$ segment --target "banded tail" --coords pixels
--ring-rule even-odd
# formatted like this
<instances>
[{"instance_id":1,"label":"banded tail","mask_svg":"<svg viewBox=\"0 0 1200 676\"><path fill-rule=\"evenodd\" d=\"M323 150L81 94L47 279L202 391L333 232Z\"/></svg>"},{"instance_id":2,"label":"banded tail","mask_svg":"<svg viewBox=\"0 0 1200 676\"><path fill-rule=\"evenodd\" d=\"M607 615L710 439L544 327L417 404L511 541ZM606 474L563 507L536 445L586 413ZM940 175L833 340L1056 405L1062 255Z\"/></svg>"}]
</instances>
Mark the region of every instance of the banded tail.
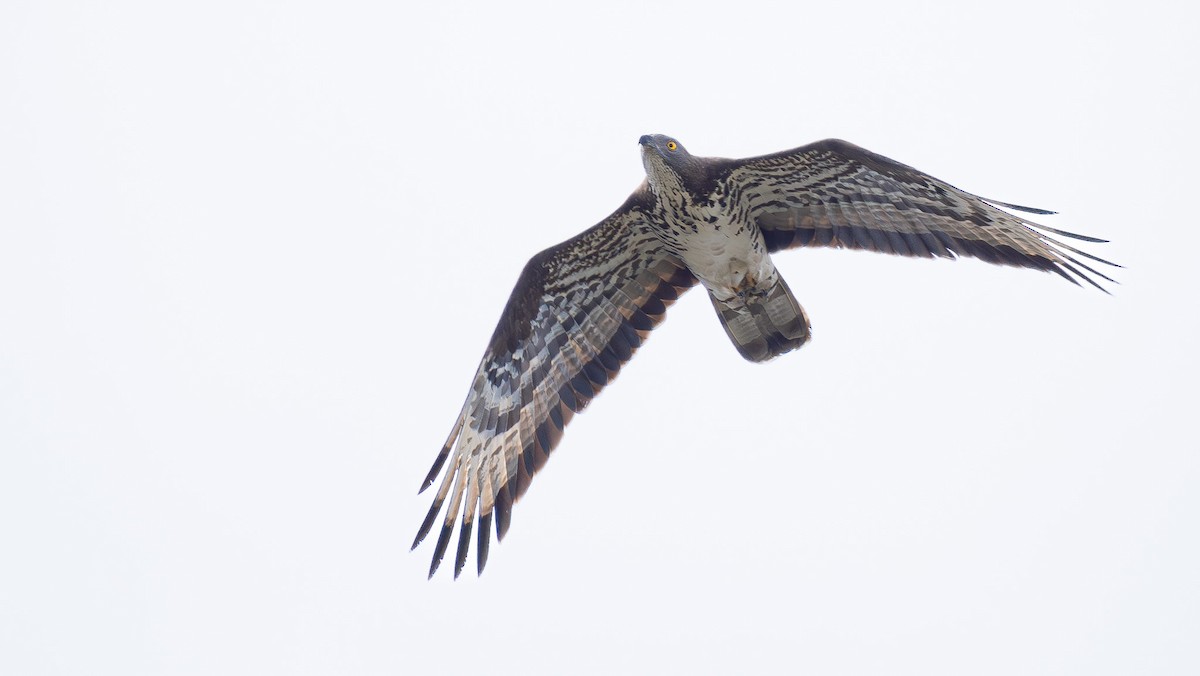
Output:
<instances>
[{"instance_id":1,"label":"banded tail","mask_svg":"<svg viewBox=\"0 0 1200 676\"><path fill-rule=\"evenodd\" d=\"M776 272L772 275L774 282L769 281L760 288L723 300L715 296L710 289L709 295L728 336L743 357L751 362L764 362L800 347L811 337L811 326L803 309L794 297L781 275Z\"/></svg>"}]
</instances>

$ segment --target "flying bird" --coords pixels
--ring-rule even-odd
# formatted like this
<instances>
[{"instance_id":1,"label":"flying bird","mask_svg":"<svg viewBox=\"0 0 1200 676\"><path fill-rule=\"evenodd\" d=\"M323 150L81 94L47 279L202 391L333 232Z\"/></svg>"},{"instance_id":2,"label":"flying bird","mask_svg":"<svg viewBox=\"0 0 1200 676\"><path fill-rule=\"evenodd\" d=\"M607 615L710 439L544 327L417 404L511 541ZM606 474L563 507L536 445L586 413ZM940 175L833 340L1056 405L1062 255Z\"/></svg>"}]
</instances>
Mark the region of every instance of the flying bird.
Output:
<instances>
[{"instance_id":1,"label":"flying bird","mask_svg":"<svg viewBox=\"0 0 1200 676\"><path fill-rule=\"evenodd\" d=\"M645 135L639 141L646 179L614 213L579 235L534 255L521 273L492 336L460 413L422 486L428 489L446 467L431 507L412 544L414 550L442 518L429 574L435 574L450 542L455 521L462 512L454 575L457 579L466 562L473 529L478 521L477 571L485 568L493 519L498 540L509 528L511 510L558 442L564 427L615 375L663 318L667 307L697 282L704 287L731 342L745 359L760 363L801 347L811 336L810 321L774 264L771 253L800 246L846 248L925 258L968 256L992 263L1054 272L1078 285L1081 280L1105 291L1092 277L1114 281L1074 256L1115 266L1047 234L1096 243L1106 241L1041 226L996 207L1036 214L1054 213L981 198L908 166L841 140L825 140L779 153L743 159L696 157L671 136Z\"/></svg>"}]
</instances>

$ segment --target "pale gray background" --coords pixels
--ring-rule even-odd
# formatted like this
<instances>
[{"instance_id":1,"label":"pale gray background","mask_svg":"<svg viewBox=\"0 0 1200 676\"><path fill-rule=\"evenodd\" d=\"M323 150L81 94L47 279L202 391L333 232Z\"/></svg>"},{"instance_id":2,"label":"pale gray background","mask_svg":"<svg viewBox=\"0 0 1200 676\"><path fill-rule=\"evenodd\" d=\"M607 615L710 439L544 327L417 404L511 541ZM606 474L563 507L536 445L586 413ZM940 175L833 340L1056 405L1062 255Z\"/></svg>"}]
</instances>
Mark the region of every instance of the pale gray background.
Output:
<instances>
[{"instance_id":1,"label":"pale gray background","mask_svg":"<svg viewBox=\"0 0 1200 676\"><path fill-rule=\"evenodd\" d=\"M0 672L7 674L517 673L1182 674L1200 671L1200 459L1197 440L1197 76L1196 17L1183 4L886 4L610 3L584 11L567 5L399 7L396 3L22 3L0 6ZM688 294L618 380L575 423L522 504L483 578L424 580L431 547L406 551L428 501L414 492L448 430L513 281L529 256L608 215L642 179L636 139L648 131L675 134L696 154L749 156L838 135L987 196L1061 211L1045 223L1114 240L1088 249L1127 265L1112 298L1033 271L835 251L788 251L776 259L816 324L813 344L764 367L740 360L701 294Z\"/></svg>"}]
</instances>

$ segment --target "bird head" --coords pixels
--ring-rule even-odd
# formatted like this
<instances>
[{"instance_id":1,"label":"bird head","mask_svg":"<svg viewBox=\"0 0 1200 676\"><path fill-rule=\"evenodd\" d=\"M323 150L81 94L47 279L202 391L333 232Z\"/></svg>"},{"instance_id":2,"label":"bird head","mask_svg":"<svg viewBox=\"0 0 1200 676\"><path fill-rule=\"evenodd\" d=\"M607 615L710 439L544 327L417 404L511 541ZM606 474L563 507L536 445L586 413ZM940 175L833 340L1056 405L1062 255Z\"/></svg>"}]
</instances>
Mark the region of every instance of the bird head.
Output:
<instances>
[{"instance_id":1,"label":"bird head","mask_svg":"<svg viewBox=\"0 0 1200 676\"><path fill-rule=\"evenodd\" d=\"M641 147L643 163L650 183L656 193L665 188L673 187L680 189L686 185L689 177L697 170L697 160L674 138L659 134L641 136L639 143Z\"/></svg>"}]
</instances>

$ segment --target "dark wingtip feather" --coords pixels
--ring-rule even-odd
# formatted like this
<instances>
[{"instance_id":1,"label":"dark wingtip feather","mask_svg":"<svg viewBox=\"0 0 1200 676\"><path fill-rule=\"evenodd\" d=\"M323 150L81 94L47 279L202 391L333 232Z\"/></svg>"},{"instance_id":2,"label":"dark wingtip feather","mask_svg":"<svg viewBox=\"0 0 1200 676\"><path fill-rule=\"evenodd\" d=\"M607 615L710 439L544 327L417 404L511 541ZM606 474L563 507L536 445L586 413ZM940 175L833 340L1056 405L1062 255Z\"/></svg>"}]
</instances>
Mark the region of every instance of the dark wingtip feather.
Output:
<instances>
[{"instance_id":1,"label":"dark wingtip feather","mask_svg":"<svg viewBox=\"0 0 1200 676\"><path fill-rule=\"evenodd\" d=\"M410 551L414 550L423 540L427 536L435 521L442 505L442 500L435 500L422 524L419 529L410 549Z\"/></svg>"},{"instance_id":2,"label":"dark wingtip feather","mask_svg":"<svg viewBox=\"0 0 1200 676\"><path fill-rule=\"evenodd\" d=\"M419 494L428 488L433 482L441 470L450 452L453 448L461 432L465 418L464 414L460 414L437 457L431 469L427 475L418 493Z\"/></svg>"},{"instance_id":3,"label":"dark wingtip feather","mask_svg":"<svg viewBox=\"0 0 1200 676\"><path fill-rule=\"evenodd\" d=\"M1073 257L1064 254L1064 257L1073 264L1113 284L1119 284L1118 281L1078 260Z\"/></svg>"},{"instance_id":4,"label":"dark wingtip feather","mask_svg":"<svg viewBox=\"0 0 1200 676\"><path fill-rule=\"evenodd\" d=\"M452 529L452 523L446 523L441 530L433 556L429 572L428 579L432 579L438 568L443 558L448 545Z\"/></svg>"},{"instance_id":5,"label":"dark wingtip feather","mask_svg":"<svg viewBox=\"0 0 1200 676\"><path fill-rule=\"evenodd\" d=\"M1055 239L1043 235L1043 238L1050 242L1060 249L1072 252L1097 262L1116 268L1124 268L1124 266L1104 259Z\"/></svg>"},{"instance_id":6,"label":"dark wingtip feather","mask_svg":"<svg viewBox=\"0 0 1200 676\"><path fill-rule=\"evenodd\" d=\"M1112 295L1109 291L1099 284L1094 280L1068 263L1059 261L1059 265L1078 277L1092 286L1109 295ZM1078 281L1072 280L1078 285L1080 285Z\"/></svg>"},{"instance_id":7,"label":"dark wingtip feather","mask_svg":"<svg viewBox=\"0 0 1200 676\"><path fill-rule=\"evenodd\" d=\"M1081 286L1078 281L1064 270L1063 265L1059 264L1054 264L1048 269L1057 274L1073 284L1077 286Z\"/></svg>"},{"instance_id":8,"label":"dark wingtip feather","mask_svg":"<svg viewBox=\"0 0 1200 676\"><path fill-rule=\"evenodd\" d=\"M1078 240L1093 243L1109 243L1109 240L1083 235L1049 227L1039 224L1035 224L1035 228Z\"/></svg>"},{"instance_id":9,"label":"dark wingtip feather","mask_svg":"<svg viewBox=\"0 0 1200 676\"><path fill-rule=\"evenodd\" d=\"M1054 215L1059 212L1039 208L1023 206L991 199L984 198L983 200L992 204L1019 211L1041 215Z\"/></svg>"},{"instance_id":10,"label":"dark wingtip feather","mask_svg":"<svg viewBox=\"0 0 1200 676\"><path fill-rule=\"evenodd\" d=\"M490 533L492 514L491 512L486 512L480 516L479 523L477 558L477 574L481 575L485 567L489 551Z\"/></svg>"},{"instance_id":11,"label":"dark wingtip feather","mask_svg":"<svg viewBox=\"0 0 1200 676\"><path fill-rule=\"evenodd\" d=\"M505 488L497 494L494 508L497 540L502 542L510 526L512 505L513 503L511 492L511 480L505 484Z\"/></svg>"},{"instance_id":12,"label":"dark wingtip feather","mask_svg":"<svg viewBox=\"0 0 1200 676\"><path fill-rule=\"evenodd\" d=\"M449 454L450 449L450 445L446 445L441 451L437 457L431 469L424 480L418 494L423 492L430 487L440 472Z\"/></svg>"},{"instance_id":13,"label":"dark wingtip feather","mask_svg":"<svg viewBox=\"0 0 1200 676\"><path fill-rule=\"evenodd\" d=\"M474 522L465 518L461 527L457 549L454 573L454 579L458 579L464 567L469 549L470 538Z\"/></svg>"}]
</instances>

